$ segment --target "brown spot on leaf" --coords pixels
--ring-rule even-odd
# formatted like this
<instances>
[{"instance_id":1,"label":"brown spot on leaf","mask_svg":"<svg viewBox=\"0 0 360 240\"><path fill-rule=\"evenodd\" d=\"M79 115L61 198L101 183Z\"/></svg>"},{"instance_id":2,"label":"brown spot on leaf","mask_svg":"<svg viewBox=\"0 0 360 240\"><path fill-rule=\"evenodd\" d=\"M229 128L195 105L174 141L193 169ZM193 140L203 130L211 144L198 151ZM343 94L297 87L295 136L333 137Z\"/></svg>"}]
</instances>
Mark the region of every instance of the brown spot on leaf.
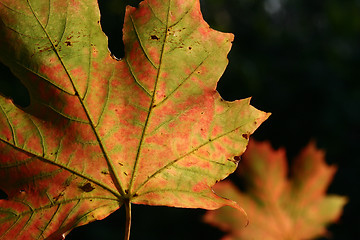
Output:
<instances>
[{"instance_id":1,"label":"brown spot on leaf","mask_svg":"<svg viewBox=\"0 0 360 240\"><path fill-rule=\"evenodd\" d=\"M249 134L242 134L242 137L246 139L249 139Z\"/></svg>"},{"instance_id":2,"label":"brown spot on leaf","mask_svg":"<svg viewBox=\"0 0 360 240\"><path fill-rule=\"evenodd\" d=\"M159 40L160 38L155 35L151 35L151 39L155 40Z\"/></svg>"},{"instance_id":3,"label":"brown spot on leaf","mask_svg":"<svg viewBox=\"0 0 360 240\"><path fill-rule=\"evenodd\" d=\"M72 43L69 41L65 41L66 46L72 46Z\"/></svg>"},{"instance_id":4,"label":"brown spot on leaf","mask_svg":"<svg viewBox=\"0 0 360 240\"><path fill-rule=\"evenodd\" d=\"M189 50L193 49L191 48L193 47L188 47Z\"/></svg>"},{"instance_id":5,"label":"brown spot on leaf","mask_svg":"<svg viewBox=\"0 0 360 240\"><path fill-rule=\"evenodd\" d=\"M95 188L89 183L88 183L84 184L85 185L78 187L85 192L90 192L94 190Z\"/></svg>"},{"instance_id":6,"label":"brown spot on leaf","mask_svg":"<svg viewBox=\"0 0 360 240\"><path fill-rule=\"evenodd\" d=\"M241 157L239 156L234 156L234 160L239 161L241 160Z\"/></svg>"}]
</instances>

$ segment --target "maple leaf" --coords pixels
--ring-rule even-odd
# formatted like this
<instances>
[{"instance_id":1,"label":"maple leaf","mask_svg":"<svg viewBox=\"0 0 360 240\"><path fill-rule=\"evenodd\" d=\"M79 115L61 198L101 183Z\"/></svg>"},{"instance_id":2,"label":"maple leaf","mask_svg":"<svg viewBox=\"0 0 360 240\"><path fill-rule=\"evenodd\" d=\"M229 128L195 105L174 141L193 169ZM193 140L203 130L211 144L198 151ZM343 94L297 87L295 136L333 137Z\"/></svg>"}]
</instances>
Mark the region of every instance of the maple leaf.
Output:
<instances>
[{"instance_id":1,"label":"maple leaf","mask_svg":"<svg viewBox=\"0 0 360 240\"><path fill-rule=\"evenodd\" d=\"M326 190L332 179L337 169L335 166L328 166L325 161L323 151L317 149L312 141L293 162L290 173L291 178L287 179L288 171L285 149L273 150L269 142L258 143L251 140L237 172L245 182L246 190L241 192L231 181L221 182L215 185L215 189L219 194L230 198L241 204L248 215L250 224L245 228L241 228L243 219L238 213L226 207L212 211L207 212L204 218L205 221L220 228L229 233L223 240L248 239L286 240L287 239L298 240L311 239L326 234L326 225L337 220L340 216L343 206L348 200L344 197L333 195L326 195Z\"/></svg>"},{"instance_id":2,"label":"maple leaf","mask_svg":"<svg viewBox=\"0 0 360 240\"><path fill-rule=\"evenodd\" d=\"M11 100L0 96L0 189L6 193L7 199L0 199L0 239L60 239L74 227L104 218L124 204L130 220L130 203L179 207L213 209L228 205L241 210L237 204L214 194L211 188L216 182L226 177L236 169L239 154L243 153L250 135L270 115L255 109L249 103L250 99L228 102L222 100L216 90L216 84L227 64L227 56L234 35L211 30L202 17L198 0L148 0L141 3L138 8L127 7L123 32L125 48L125 58L119 61L112 58L108 49L106 35L101 31L99 10L96 0L61 0L53 1L31 0L0 0L0 60L12 70L28 89L31 101L30 106L22 109L14 105Z\"/></svg>"}]
</instances>

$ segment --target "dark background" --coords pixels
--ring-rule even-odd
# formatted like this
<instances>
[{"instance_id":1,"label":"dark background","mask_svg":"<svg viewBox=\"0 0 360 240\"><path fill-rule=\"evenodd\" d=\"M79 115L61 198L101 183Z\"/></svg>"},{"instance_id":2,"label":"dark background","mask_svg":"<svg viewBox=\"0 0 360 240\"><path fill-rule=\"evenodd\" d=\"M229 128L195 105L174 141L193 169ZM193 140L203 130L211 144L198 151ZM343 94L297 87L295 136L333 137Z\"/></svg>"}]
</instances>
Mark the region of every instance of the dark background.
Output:
<instances>
[{"instance_id":1,"label":"dark background","mask_svg":"<svg viewBox=\"0 0 360 240\"><path fill-rule=\"evenodd\" d=\"M335 240L360 240L360 193L360 162L357 152L360 136L360 44L360 0L336 0L308 1L301 0L201 0L202 8L205 20L216 30L235 33L235 40L229 56L229 65L218 85L218 89L225 100L233 100L252 96L252 106L273 114L252 136L258 140L270 140L275 148L286 147L289 159L296 155L310 140L315 140L318 146L326 151L327 162L338 165L339 169L329 189L329 193L348 196L350 201L344 208L344 213L338 224L329 226ZM224 234L200 221L205 210L182 209L133 205L133 213L132 240L155 239L159 240L198 239L216 240ZM109 48L118 58L123 56L121 33L125 3L130 3L136 7L136 1L106 0L99 0L102 17L101 21L104 32L109 36ZM124 234L125 213L123 208L107 218L73 230L68 236L67 240L98 239L107 240L122 239ZM7 69L1 66L0 90L6 95L22 94L20 89L8 84Z\"/></svg>"}]
</instances>

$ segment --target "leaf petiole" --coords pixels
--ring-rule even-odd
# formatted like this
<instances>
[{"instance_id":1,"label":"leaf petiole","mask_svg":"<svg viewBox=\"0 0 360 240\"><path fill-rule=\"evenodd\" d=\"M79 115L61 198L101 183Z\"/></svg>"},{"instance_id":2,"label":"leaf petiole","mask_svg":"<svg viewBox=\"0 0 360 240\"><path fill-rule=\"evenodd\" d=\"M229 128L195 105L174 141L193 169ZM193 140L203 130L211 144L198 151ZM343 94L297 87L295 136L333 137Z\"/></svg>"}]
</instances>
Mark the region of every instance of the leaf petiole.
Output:
<instances>
[{"instance_id":1,"label":"leaf petiole","mask_svg":"<svg viewBox=\"0 0 360 240\"><path fill-rule=\"evenodd\" d=\"M130 238L131 221L131 203L129 199L126 199L125 202L126 219L125 232L125 236L124 240L129 240Z\"/></svg>"}]
</instances>

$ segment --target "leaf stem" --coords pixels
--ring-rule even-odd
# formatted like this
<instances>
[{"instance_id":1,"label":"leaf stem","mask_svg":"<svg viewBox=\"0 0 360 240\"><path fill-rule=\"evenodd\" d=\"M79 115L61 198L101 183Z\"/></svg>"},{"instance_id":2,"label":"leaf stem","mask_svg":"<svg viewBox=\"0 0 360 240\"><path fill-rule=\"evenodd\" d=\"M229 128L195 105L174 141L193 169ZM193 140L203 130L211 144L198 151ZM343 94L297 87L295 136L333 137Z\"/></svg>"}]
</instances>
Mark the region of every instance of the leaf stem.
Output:
<instances>
[{"instance_id":1,"label":"leaf stem","mask_svg":"<svg viewBox=\"0 0 360 240\"><path fill-rule=\"evenodd\" d=\"M124 240L129 240L130 238L131 221L131 203L129 199L126 199L125 202L126 217L125 232L125 236Z\"/></svg>"}]
</instances>

